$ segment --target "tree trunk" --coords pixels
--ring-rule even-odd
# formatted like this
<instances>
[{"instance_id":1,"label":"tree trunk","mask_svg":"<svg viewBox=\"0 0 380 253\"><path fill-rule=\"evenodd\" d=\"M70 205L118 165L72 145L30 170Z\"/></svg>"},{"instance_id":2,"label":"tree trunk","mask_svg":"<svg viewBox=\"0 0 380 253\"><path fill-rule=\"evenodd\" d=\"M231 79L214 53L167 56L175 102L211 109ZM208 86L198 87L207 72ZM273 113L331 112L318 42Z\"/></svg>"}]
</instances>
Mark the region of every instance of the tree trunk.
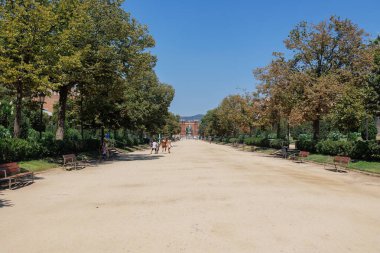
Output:
<instances>
[{"instance_id":1,"label":"tree trunk","mask_svg":"<svg viewBox=\"0 0 380 253\"><path fill-rule=\"evenodd\" d=\"M366 114L365 123L365 134L367 142L369 139L369 132L368 128L369 128L368 116Z\"/></svg>"},{"instance_id":2,"label":"tree trunk","mask_svg":"<svg viewBox=\"0 0 380 253\"><path fill-rule=\"evenodd\" d=\"M21 83L18 83L17 86L16 105L15 117L14 124L14 136L15 138L19 138L21 134L21 130L22 112L22 106L23 92L23 88Z\"/></svg>"},{"instance_id":3,"label":"tree trunk","mask_svg":"<svg viewBox=\"0 0 380 253\"><path fill-rule=\"evenodd\" d=\"M290 147L290 126L289 121L288 119L287 126L287 136L288 144Z\"/></svg>"},{"instance_id":4,"label":"tree trunk","mask_svg":"<svg viewBox=\"0 0 380 253\"><path fill-rule=\"evenodd\" d=\"M81 136L83 142L84 139L84 133L83 118L83 97L81 93L80 96L80 124Z\"/></svg>"},{"instance_id":5,"label":"tree trunk","mask_svg":"<svg viewBox=\"0 0 380 253\"><path fill-rule=\"evenodd\" d=\"M66 109L69 86L64 85L66 86L60 86L59 93L60 97L59 98L58 119L57 129L56 134L56 140L62 140L64 139L65 127Z\"/></svg>"},{"instance_id":6,"label":"tree trunk","mask_svg":"<svg viewBox=\"0 0 380 253\"><path fill-rule=\"evenodd\" d=\"M314 120L313 123L313 139L314 141L318 141L320 137L320 120L318 119L316 120Z\"/></svg>"},{"instance_id":7,"label":"tree trunk","mask_svg":"<svg viewBox=\"0 0 380 253\"><path fill-rule=\"evenodd\" d=\"M281 137L281 124L280 120L279 120L276 125L277 129L277 138L280 139Z\"/></svg>"},{"instance_id":8,"label":"tree trunk","mask_svg":"<svg viewBox=\"0 0 380 253\"><path fill-rule=\"evenodd\" d=\"M101 130L101 146L103 146L105 135L104 131L104 127L102 125Z\"/></svg>"}]
</instances>

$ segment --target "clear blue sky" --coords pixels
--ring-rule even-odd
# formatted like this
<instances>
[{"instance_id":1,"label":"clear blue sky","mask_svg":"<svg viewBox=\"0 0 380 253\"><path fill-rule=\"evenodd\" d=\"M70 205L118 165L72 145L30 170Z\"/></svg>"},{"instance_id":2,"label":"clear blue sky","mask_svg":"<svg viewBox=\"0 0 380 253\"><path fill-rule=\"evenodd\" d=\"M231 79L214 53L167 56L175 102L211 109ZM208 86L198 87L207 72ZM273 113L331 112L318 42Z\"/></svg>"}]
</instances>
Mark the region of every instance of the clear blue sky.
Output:
<instances>
[{"instance_id":1,"label":"clear blue sky","mask_svg":"<svg viewBox=\"0 0 380 253\"><path fill-rule=\"evenodd\" d=\"M124 8L143 24L147 25L156 42L156 47L151 51L159 57L156 71L161 81L173 85L176 91L176 95L170 111L183 116L188 116L204 112L217 106L225 96L242 92L243 90L252 91L256 85L251 71L257 67L264 66L270 62L272 51L285 51L283 41L294 26L302 20L317 22L334 15L350 19L364 29L374 37L380 34L380 0L236 0L127 0L124 4Z\"/></svg>"}]
</instances>

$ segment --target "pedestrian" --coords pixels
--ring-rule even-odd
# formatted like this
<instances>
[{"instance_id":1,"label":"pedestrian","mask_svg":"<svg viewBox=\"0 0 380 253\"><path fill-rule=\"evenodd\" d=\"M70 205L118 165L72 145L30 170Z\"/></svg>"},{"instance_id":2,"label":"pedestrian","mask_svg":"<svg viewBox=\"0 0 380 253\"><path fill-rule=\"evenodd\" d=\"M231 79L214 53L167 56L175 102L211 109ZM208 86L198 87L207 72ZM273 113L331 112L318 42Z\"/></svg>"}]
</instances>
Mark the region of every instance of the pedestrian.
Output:
<instances>
[{"instance_id":1,"label":"pedestrian","mask_svg":"<svg viewBox=\"0 0 380 253\"><path fill-rule=\"evenodd\" d=\"M156 154L157 152L157 148L158 144L154 139L151 145L151 153L149 154L152 154L153 150Z\"/></svg>"},{"instance_id":2,"label":"pedestrian","mask_svg":"<svg viewBox=\"0 0 380 253\"><path fill-rule=\"evenodd\" d=\"M107 144L105 140L104 139L102 145L101 149L102 159L105 160L106 160L107 156L108 149Z\"/></svg>"},{"instance_id":3,"label":"pedestrian","mask_svg":"<svg viewBox=\"0 0 380 253\"><path fill-rule=\"evenodd\" d=\"M167 139L167 143L166 144L168 149L168 153L171 153L171 149L172 145L171 139Z\"/></svg>"}]
</instances>

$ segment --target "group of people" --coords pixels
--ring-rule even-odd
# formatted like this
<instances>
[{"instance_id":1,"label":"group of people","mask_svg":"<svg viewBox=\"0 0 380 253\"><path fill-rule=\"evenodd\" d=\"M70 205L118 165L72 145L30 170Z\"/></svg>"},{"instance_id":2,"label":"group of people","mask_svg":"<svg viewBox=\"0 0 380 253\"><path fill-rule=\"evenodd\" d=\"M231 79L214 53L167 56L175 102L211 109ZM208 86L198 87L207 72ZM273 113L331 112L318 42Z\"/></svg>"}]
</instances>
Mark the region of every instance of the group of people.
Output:
<instances>
[{"instance_id":1,"label":"group of people","mask_svg":"<svg viewBox=\"0 0 380 253\"><path fill-rule=\"evenodd\" d=\"M158 141L154 140L151 143L151 155L154 151L156 155L157 154L158 154L160 147L162 148L162 152L166 152L171 153L172 143L170 139L168 137L157 142Z\"/></svg>"}]
</instances>

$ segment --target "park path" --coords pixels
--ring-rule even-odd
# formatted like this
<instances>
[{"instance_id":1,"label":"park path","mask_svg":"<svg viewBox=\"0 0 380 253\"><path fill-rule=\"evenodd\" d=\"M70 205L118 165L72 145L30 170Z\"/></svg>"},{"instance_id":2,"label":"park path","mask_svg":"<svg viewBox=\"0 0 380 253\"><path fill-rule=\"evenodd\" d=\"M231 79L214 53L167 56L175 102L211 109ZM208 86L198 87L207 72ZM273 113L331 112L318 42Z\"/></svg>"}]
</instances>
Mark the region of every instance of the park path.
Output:
<instances>
[{"instance_id":1,"label":"park path","mask_svg":"<svg viewBox=\"0 0 380 253\"><path fill-rule=\"evenodd\" d=\"M315 252L331 253L355 252L380 253L380 178L369 177L354 173L333 173L313 164L300 164L252 153L238 151L230 147L195 141L175 142L172 154L149 155L147 151L136 152L122 157L120 161L116 161L78 171L68 172L58 169L40 174L35 184L13 191L6 190L0 193L0 252L8 253L97 252L133 252L137 253L152 252L176 253L181 252L197 253L282 252L296 253Z\"/></svg>"}]
</instances>

